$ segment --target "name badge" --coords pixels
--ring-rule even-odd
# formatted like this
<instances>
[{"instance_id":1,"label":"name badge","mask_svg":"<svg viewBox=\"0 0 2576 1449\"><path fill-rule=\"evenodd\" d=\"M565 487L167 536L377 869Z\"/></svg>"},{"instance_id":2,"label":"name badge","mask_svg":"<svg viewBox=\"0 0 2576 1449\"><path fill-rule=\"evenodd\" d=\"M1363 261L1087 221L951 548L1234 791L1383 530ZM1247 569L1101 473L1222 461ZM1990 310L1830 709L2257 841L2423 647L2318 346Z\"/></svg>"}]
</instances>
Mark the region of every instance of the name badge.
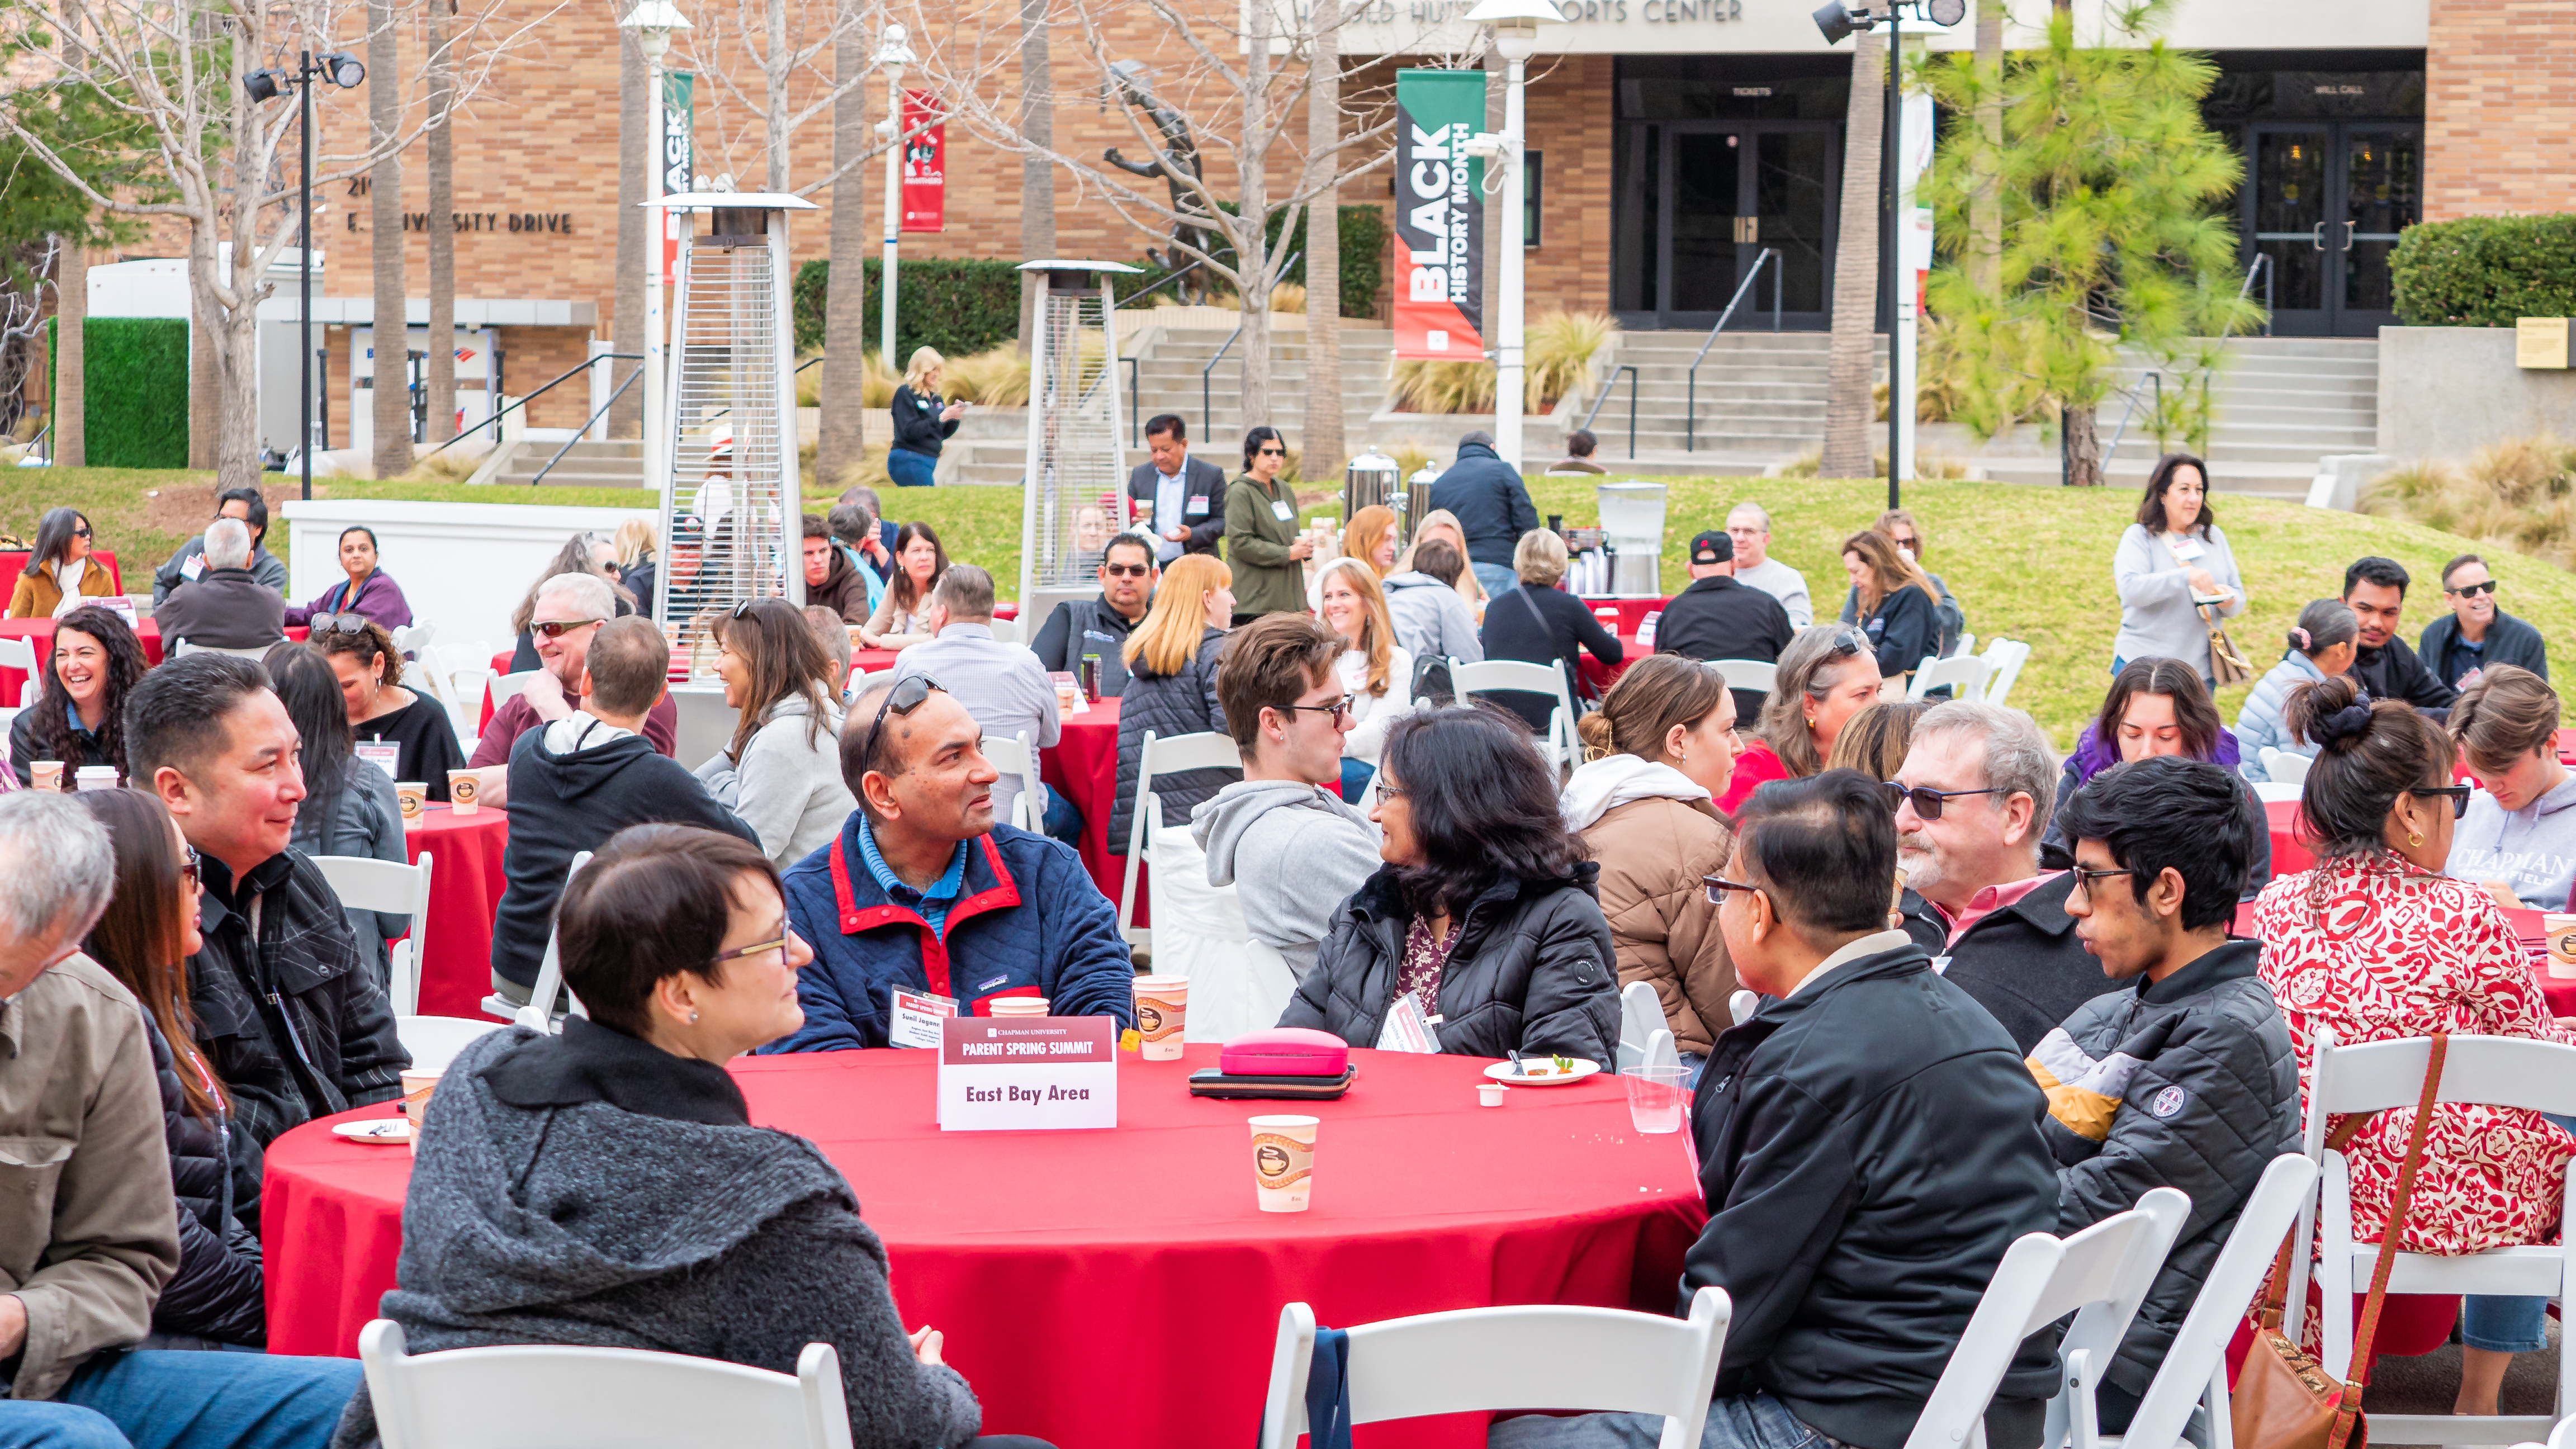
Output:
<instances>
[{"instance_id":1,"label":"name badge","mask_svg":"<svg viewBox=\"0 0 2576 1449\"><path fill-rule=\"evenodd\" d=\"M1190 496L1185 502L1183 510L1185 517L1203 517L1208 514L1211 500L1206 494Z\"/></svg>"},{"instance_id":2,"label":"name badge","mask_svg":"<svg viewBox=\"0 0 2576 1449\"><path fill-rule=\"evenodd\" d=\"M2188 562L2200 560L2207 551L2203 544L2195 538L2187 535L2179 539L2170 541L2170 549L2177 559Z\"/></svg>"},{"instance_id":3,"label":"name badge","mask_svg":"<svg viewBox=\"0 0 2576 1449\"><path fill-rule=\"evenodd\" d=\"M1438 1018L1426 1018L1412 994L1397 996L1392 1005L1376 1045L1376 1049L1421 1054L1438 1053L1440 1046L1436 1026Z\"/></svg>"},{"instance_id":4,"label":"name badge","mask_svg":"<svg viewBox=\"0 0 2576 1449\"><path fill-rule=\"evenodd\" d=\"M355 753L359 758L376 766L391 779L397 775L400 746L394 743L361 741L355 745Z\"/></svg>"},{"instance_id":5,"label":"name badge","mask_svg":"<svg viewBox=\"0 0 2576 1449\"><path fill-rule=\"evenodd\" d=\"M1291 520L1293 516L1293 508L1289 502L1282 500L1273 500L1271 507L1275 517L1280 521L1286 522Z\"/></svg>"},{"instance_id":6,"label":"name badge","mask_svg":"<svg viewBox=\"0 0 2576 1449\"><path fill-rule=\"evenodd\" d=\"M193 582L199 578L205 567L203 553L190 557L181 564L180 573L185 580Z\"/></svg>"},{"instance_id":7,"label":"name badge","mask_svg":"<svg viewBox=\"0 0 2576 1449\"><path fill-rule=\"evenodd\" d=\"M1930 965L1937 975L1946 975L1946 971L1952 960L1950 954L1944 954L1931 959Z\"/></svg>"},{"instance_id":8,"label":"name badge","mask_svg":"<svg viewBox=\"0 0 2576 1449\"><path fill-rule=\"evenodd\" d=\"M889 1032L889 1041L894 1047L917 1048L938 1048L942 1039L942 1022L958 1015L956 1000L949 997L898 989L891 994L894 1016Z\"/></svg>"}]
</instances>

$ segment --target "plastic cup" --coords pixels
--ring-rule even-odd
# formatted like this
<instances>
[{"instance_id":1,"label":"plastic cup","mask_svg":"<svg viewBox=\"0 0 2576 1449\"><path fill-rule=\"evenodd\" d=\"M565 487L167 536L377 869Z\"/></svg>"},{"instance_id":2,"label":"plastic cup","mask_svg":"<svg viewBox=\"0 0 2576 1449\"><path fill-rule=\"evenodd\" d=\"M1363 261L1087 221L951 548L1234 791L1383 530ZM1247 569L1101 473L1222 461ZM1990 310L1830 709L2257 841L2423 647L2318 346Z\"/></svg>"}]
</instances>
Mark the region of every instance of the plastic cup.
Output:
<instances>
[{"instance_id":1,"label":"plastic cup","mask_svg":"<svg viewBox=\"0 0 2576 1449\"><path fill-rule=\"evenodd\" d=\"M1506 1084L1490 1081L1479 1084L1478 1089L1480 1104L1484 1107L1493 1108L1502 1106L1510 1089Z\"/></svg>"},{"instance_id":2,"label":"plastic cup","mask_svg":"<svg viewBox=\"0 0 2576 1449\"><path fill-rule=\"evenodd\" d=\"M1135 978L1134 991L1137 1028L1142 1038L1141 1055L1144 1060L1179 1060L1183 1054L1186 1012L1189 983L1185 976L1147 976Z\"/></svg>"},{"instance_id":3,"label":"plastic cup","mask_svg":"<svg viewBox=\"0 0 2576 1449\"><path fill-rule=\"evenodd\" d=\"M1056 671L1049 674L1050 681L1055 693L1060 715L1069 716L1073 711L1075 704L1081 693L1080 681L1071 671Z\"/></svg>"},{"instance_id":4,"label":"plastic cup","mask_svg":"<svg viewBox=\"0 0 2576 1449\"><path fill-rule=\"evenodd\" d=\"M2542 918L2547 939L2550 976L2555 979L2576 979L2576 913L2546 913Z\"/></svg>"},{"instance_id":5,"label":"plastic cup","mask_svg":"<svg viewBox=\"0 0 2576 1449\"><path fill-rule=\"evenodd\" d=\"M449 771L448 779L452 814L460 816L479 814L479 772L472 769L456 769Z\"/></svg>"},{"instance_id":6,"label":"plastic cup","mask_svg":"<svg viewBox=\"0 0 2576 1449\"><path fill-rule=\"evenodd\" d=\"M1249 1118L1258 1205L1262 1212L1302 1212L1310 1207L1314 1155L1319 1119L1311 1116L1277 1115Z\"/></svg>"},{"instance_id":7,"label":"plastic cup","mask_svg":"<svg viewBox=\"0 0 2576 1449\"><path fill-rule=\"evenodd\" d=\"M119 787L119 772L114 765L80 766L74 773L74 787L76 791L113 790Z\"/></svg>"},{"instance_id":8,"label":"plastic cup","mask_svg":"<svg viewBox=\"0 0 2576 1449\"><path fill-rule=\"evenodd\" d=\"M426 1112L441 1075L437 1072L406 1069L400 1075L404 1114L411 1127L411 1149L416 1156Z\"/></svg>"},{"instance_id":9,"label":"plastic cup","mask_svg":"<svg viewBox=\"0 0 2576 1449\"><path fill-rule=\"evenodd\" d=\"M398 781L395 786L397 793L403 825L406 830L417 830L423 825L423 813L427 804L426 783L417 781L406 782Z\"/></svg>"},{"instance_id":10,"label":"plastic cup","mask_svg":"<svg viewBox=\"0 0 2576 1449\"><path fill-rule=\"evenodd\" d=\"M1051 1008L1050 1000L1042 997L1004 997L993 1000L988 1007L989 1015L998 1018L1039 1018L1047 1016Z\"/></svg>"},{"instance_id":11,"label":"plastic cup","mask_svg":"<svg viewBox=\"0 0 2576 1449\"><path fill-rule=\"evenodd\" d=\"M1686 1114L1688 1100L1684 1087L1688 1069L1678 1064L1646 1064L1625 1068L1620 1072L1625 1084L1633 1129L1642 1134L1669 1134L1680 1130Z\"/></svg>"},{"instance_id":12,"label":"plastic cup","mask_svg":"<svg viewBox=\"0 0 2576 1449\"><path fill-rule=\"evenodd\" d=\"M38 790L60 792L63 788L64 762L39 760L31 763L31 788Z\"/></svg>"}]
</instances>

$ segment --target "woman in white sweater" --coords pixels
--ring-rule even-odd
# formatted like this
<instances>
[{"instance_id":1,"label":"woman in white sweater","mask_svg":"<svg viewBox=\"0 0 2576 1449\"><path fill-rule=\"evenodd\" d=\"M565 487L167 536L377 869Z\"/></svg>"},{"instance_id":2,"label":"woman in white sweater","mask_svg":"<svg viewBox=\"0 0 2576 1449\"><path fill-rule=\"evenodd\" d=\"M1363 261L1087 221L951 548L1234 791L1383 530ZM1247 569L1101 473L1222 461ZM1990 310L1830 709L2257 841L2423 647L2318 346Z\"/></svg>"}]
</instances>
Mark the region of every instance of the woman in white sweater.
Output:
<instances>
[{"instance_id":1,"label":"woman in white sweater","mask_svg":"<svg viewBox=\"0 0 2576 1449\"><path fill-rule=\"evenodd\" d=\"M2208 502L2205 464L2190 454L2174 453L2159 460L2145 488L2137 518L2121 535L2114 558L2114 577L2123 613L2110 668L2115 675L2128 660L2166 656L2192 665L2213 685L2207 622L2194 600L2225 596L2216 608L2224 618L2242 614L2248 599L2224 533L2216 527Z\"/></svg>"},{"instance_id":2,"label":"woman in white sweater","mask_svg":"<svg viewBox=\"0 0 2576 1449\"><path fill-rule=\"evenodd\" d=\"M1328 563L1317 576L1318 613L1323 623L1341 637L1345 647L1335 667L1348 696L1354 726L1344 739L1341 798L1357 803L1374 775L1388 731L1395 719L1415 708L1411 690L1414 657L1397 643L1384 595L1375 574L1359 560L1345 556Z\"/></svg>"},{"instance_id":3,"label":"woman in white sweater","mask_svg":"<svg viewBox=\"0 0 2576 1449\"><path fill-rule=\"evenodd\" d=\"M739 605L716 625L721 651L716 665L728 706L738 710L738 724L729 745L694 771L717 801L730 808L757 833L764 854L783 869L831 842L857 804L841 778L838 749L842 718L824 684L833 667L800 612L781 598L762 598Z\"/></svg>"}]
</instances>

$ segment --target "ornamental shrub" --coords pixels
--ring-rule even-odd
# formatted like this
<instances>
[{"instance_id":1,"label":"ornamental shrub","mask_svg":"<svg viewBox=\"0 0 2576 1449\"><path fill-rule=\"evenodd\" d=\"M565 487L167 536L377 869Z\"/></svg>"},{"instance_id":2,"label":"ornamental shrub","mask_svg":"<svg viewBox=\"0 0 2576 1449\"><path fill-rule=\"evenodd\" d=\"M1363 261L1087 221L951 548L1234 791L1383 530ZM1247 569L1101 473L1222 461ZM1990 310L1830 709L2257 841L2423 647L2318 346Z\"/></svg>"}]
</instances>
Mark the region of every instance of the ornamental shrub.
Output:
<instances>
[{"instance_id":1,"label":"ornamental shrub","mask_svg":"<svg viewBox=\"0 0 2576 1449\"><path fill-rule=\"evenodd\" d=\"M896 356L892 364L897 376L915 348L928 345L952 360L1017 341L1021 284L1014 262L986 260L900 258L897 273L901 297L896 319ZM799 266L794 277L793 298L796 349L801 355L823 347L825 302L830 282L830 260L818 257ZM882 260L871 256L863 260L865 339L872 350L881 333Z\"/></svg>"},{"instance_id":2,"label":"ornamental shrub","mask_svg":"<svg viewBox=\"0 0 2576 1449\"><path fill-rule=\"evenodd\" d=\"M182 318L87 318L83 325L87 463L93 467L140 468L179 468L187 466L189 433L189 320ZM56 375L52 365L57 319L47 320L48 379Z\"/></svg>"},{"instance_id":3,"label":"ornamental shrub","mask_svg":"<svg viewBox=\"0 0 2576 1449\"><path fill-rule=\"evenodd\" d=\"M2405 325L2511 327L2519 317L2576 317L2576 214L2471 217L2414 226L2404 231L2390 259L2397 314Z\"/></svg>"}]
</instances>

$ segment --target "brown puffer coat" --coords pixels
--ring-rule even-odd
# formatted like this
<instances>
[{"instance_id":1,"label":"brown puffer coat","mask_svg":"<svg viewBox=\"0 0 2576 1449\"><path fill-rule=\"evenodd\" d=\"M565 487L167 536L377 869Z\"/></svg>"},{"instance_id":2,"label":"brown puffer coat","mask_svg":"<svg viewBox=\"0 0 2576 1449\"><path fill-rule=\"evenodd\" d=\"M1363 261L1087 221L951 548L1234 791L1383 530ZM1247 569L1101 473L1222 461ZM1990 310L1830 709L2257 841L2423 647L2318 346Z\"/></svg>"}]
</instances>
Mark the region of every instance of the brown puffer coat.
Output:
<instances>
[{"instance_id":1,"label":"brown puffer coat","mask_svg":"<svg viewBox=\"0 0 2576 1449\"><path fill-rule=\"evenodd\" d=\"M1720 872L1731 851L1732 833L1708 805L1655 796L1612 807L1584 832L1600 868L1597 898L1613 934L1620 987L1642 980L1654 986L1680 1052L1709 1054L1715 1037L1733 1023L1728 1001L1738 982L1702 877Z\"/></svg>"}]
</instances>

